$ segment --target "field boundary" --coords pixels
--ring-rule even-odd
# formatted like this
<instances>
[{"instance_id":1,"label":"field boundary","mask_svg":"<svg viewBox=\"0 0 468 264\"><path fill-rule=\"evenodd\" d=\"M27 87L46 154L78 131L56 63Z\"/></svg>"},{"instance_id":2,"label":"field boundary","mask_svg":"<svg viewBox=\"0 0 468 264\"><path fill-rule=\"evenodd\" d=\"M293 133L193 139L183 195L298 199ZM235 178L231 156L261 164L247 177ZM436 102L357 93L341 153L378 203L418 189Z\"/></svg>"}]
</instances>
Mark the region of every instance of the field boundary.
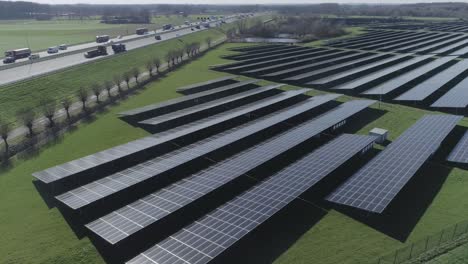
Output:
<instances>
[{"instance_id":1,"label":"field boundary","mask_svg":"<svg viewBox=\"0 0 468 264\"><path fill-rule=\"evenodd\" d=\"M429 235L424 238L412 243L393 252L387 255L381 257L374 263L379 264L389 264L412 263L409 261L418 259L422 255L433 251L437 252L437 250L443 248L460 239L465 243L466 237L468 233L468 219L443 229L435 234ZM441 255L448 250L441 250L440 254L430 254L430 256L434 256ZM455 243L457 246L459 243Z\"/></svg>"}]
</instances>

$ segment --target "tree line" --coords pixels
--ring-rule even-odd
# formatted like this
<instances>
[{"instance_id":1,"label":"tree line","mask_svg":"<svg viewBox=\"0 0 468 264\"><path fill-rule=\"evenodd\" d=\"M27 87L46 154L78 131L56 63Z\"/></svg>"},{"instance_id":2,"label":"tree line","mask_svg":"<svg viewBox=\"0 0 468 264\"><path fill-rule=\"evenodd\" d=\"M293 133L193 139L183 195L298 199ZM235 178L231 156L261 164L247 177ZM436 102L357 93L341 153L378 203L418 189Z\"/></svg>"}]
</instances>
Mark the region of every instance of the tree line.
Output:
<instances>
[{"instance_id":1,"label":"tree line","mask_svg":"<svg viewBox=\"0 0 468 264\"><path fill-rule=\"evenodd\" d=\"M76 90L75 94L58 100L50 97L44 97L39 99L39 106L35 108L31 107L24 107L17 111L16 116L19 123L27 128L27 132L26 140L34 138L39 133L36 127L38 118L41 117L47 122L45 129L57 129L57 114L59 109L63 109L65 116L65 126L70 125L78 120L73 119L72 111L76 112L82 117L86 117L97 109L113 102L118 99L124 98L126 94L132 91L131 80L135 82L134 88L140 88L144 86L141 80L143 76L143 67L135 67L123 73L114 75L112 79L99 83L94 83L88 86L83 86ZM198 56L201 52L201 42L186 43L183 47L170 49L163 57L155 57L148 60L144 66L149 76L148 81L160 76L164 73L161 69L165 62L167 71L171 71L178 67L185 59L189 60ZM10 153L9 138L14 125L3 119L0 119L0 137L4 143L4 157L9 157L17 153ZM206 37L205 43L209 50L213 46L213 42L211 37ZM89 104L91 96L95 96L96 108L91 108ZM71 109L74 102L80 102L80 109ZM107 101L102 100L103 94L107 95Z\"/></svg>"}]
</instances>

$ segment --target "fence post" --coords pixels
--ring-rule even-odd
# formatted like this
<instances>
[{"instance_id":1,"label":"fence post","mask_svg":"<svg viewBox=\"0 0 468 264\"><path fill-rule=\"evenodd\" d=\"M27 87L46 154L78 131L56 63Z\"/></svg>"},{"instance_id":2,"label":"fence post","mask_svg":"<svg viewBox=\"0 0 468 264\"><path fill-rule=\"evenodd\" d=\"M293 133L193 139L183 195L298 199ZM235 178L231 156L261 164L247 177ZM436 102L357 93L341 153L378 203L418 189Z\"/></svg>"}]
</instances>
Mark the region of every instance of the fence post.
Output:
<instances>
[{"instance_id":1,"label":"fence post","mask_svg":"<svg viewBox=\"0 0 468 264\"><path fill-rule=\"evenodd\" d=\"M395 252L395 254L393 264L395 264L397 260L398 250L398 248Z\"/></svg>"},{"instance_id":2,"label":"fence post","mask_svg":"<svg viewBox=\"0 0 468 264\"><path fill-rule=\"evenodd\" d=\"M466 225L465 232L463 233L467 233L468 231L468 222Z\"/></svg>"},{"instance_id":3,"label":"fence post","mask_svg":"<svg viewBox=\"0 0 468 264\"><path fill-rule=\"evenodd\" d=\"M411 259L414 246L414 243L412 243L409 256L408 260Z\"/></svg>"},{"instance_id":4,"label":"fence post","mask_svg":"<svg viewBox=\"0 0 468 264\"><path fill-rule=\"evenodd\" d=\"M441 234L437 245L439 246L441 242L443 236L444 230L444 228L441 232Z\"/></svg>"},{"instance_id":5,"label":"fence post","mask_svg":"<svg viewBox=\"0 0 468 264\"><path fill-rule=\"evenodd\" d=\"M454 231L452 235L452 241L454 239L456 232L458 224L459 223L457 223L454 228Z\"/></svg>"},{"instance_id":6,"label":"fence post","mask_svg":"<svg viewBox=\"0 0 468 264\"><path fill-rule=\"evenodd\" d=\"M428 246L428 241L429 243L430 236L428 236L426 240L424 251L426 251Z\"/></svg>"}]
</instances>

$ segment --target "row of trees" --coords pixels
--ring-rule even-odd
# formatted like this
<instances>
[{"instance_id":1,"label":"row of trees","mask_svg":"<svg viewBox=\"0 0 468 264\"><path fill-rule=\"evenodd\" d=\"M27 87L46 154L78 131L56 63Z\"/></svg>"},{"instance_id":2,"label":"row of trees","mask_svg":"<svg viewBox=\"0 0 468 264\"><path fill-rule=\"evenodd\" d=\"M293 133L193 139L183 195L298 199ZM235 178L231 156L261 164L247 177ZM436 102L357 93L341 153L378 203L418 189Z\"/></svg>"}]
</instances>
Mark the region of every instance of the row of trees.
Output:
<instances>
[{"instance_id":1,"label":"row of trees","mask_svg":"<svg viewBox=\"0 0 468 264\"><path fill-rule=\"evenodd\" d=\"M135 88L144 87L140 84L143 73L140 67L134 67L128 71L116 75L110 80L105 81L101 83L94 83L86 87L81 87L76 91L74 96L66 97L60 100L56 100L48 97L45 97L39 100L39 106L36 108L26 107L19 110L16 114L17 120L28 130L27 137L30 138L34 137L36 133L34 128L37 123L37 118L42 116L47 121L46 128L55 128L56 124L56 119L59 108L63 109L66 115L66 123L73 123L71 112L80 110L80 109L72 109L74 101L81 102L81 112L86 116L91 113L91 108L87 106L93 95L98 107L102 105L102 97L105 93L109 104L117 98L122 98L130 89L132 80L136 83ZM184 57L190 59L198 55L201 50L201 45L199 41L185 44L183 48L173 49L167 52L165 56L168 71L172 70L183 61ZM151 80L155 76L160 75L163 61L160 57L154 57L146 62L145 67ZM4 143L5 149L5 156L9 158L9 146L8 141L13 125L3 120L0 120L0 136ZM212 39L208 36L205 40L208 47L212 47Z\"/></svg>"}]
</instances>

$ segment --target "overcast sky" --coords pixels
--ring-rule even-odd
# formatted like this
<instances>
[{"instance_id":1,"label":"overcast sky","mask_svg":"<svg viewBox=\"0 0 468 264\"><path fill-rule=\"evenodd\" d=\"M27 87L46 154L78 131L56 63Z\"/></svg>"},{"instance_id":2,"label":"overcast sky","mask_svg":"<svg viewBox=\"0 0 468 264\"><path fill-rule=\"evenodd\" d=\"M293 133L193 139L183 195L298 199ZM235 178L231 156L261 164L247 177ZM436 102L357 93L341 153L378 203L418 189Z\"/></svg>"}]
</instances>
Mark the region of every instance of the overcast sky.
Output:
<instances>
[{"instance_id":1,"label":"overcast sky","mask_svg":"<svg viewBox=\"0 0 468 264\"><path fill-rule=\"evenodd\" d=\"M55 4L72 4L81 3L104 4L158 4L162 3L167 4L261 4L304 3L377 3L386 3L390 4L401 3L439 2L467 2L468 0L398 0L339 0L335 1L319 0L227 0L229 1L223 0L130 0L132 1L124 0L32 0L32 2Z\"/></svg>"}]
</instances>

